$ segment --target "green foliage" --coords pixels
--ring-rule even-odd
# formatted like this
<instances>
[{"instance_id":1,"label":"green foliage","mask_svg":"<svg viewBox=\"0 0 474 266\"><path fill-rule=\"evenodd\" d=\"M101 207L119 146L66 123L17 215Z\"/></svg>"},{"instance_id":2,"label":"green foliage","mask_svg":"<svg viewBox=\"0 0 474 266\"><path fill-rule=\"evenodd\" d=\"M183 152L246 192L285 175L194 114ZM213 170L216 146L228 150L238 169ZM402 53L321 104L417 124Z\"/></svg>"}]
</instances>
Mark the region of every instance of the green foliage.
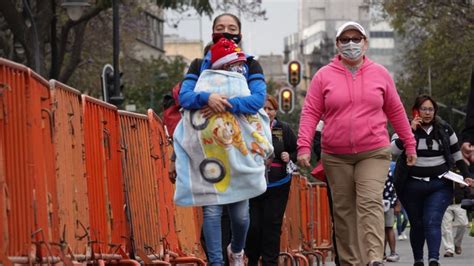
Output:
<instances>
[{"instance_id":1,"label":"green foliage","mask_svg":"<svg viewBox=\"0 0 474 266\"><path fill-rule=\"evenodd\" d=\"M161 114L163 110L162 105L162 99L165 94L170 94L172 89L183 77L186 64L180 57L172 59L159 58L140 62L126 67L125 86L124 97L125 95L125 104L135 104L139 113L145 113L148 108L152 108L156 113Z\"/></svg>"},{"instance_id":2,"label":"green foliage","mask_svg":"<svg viewBox=\"0 0 474 266\"><path fill-rule=\"evenodd\" d=\"M459 109L464 109L469 89L469 83L474 55L474 8L470 1L461 1L441 0L437 1L423 0L416 1L408 0L385 0L383 5L391 20L391 24L402 39L402 52L400 60L403 66L402 70L396 78L397 87L402 98L409 108L419 93L429 93L431 84L431 93L436 100ZM448 116L455 120L459 120L453 112L446 111L444 119L449 120Z\"/></svg>"},{"instance_id":3,"label":"green foliage","mask_svg":"<svg viewBox=\"0 0 474 266\"><path fill-rule=\"evenodd\" d=\"M209 17L209 18L217 12L235 12L255 21L256 19L260 18L265 19L266 12L261 5L261 1L255 0L224 0L226 1L218 0L157 0L156 2L159 7L166 9L172 10L176 12L177 18L170 24L176 25L187 16L192 15L187 11L196 12L199 16L205 15Z\"/></svg>"},{"instance_id":4,"label":"green foliage","mask_svg":"<svg viewBox=\"0 0 474 266\"><path fill-rule=\"evenodd\" d=\"M201 15L204 14L211 16L214 12L214 10L211 5L210 1L202 0L157 0L156 2L159 7L166 8L176 10L184 10L191 7L191 8L195 9L197 13Z\"/></svg>"}]
</instances>

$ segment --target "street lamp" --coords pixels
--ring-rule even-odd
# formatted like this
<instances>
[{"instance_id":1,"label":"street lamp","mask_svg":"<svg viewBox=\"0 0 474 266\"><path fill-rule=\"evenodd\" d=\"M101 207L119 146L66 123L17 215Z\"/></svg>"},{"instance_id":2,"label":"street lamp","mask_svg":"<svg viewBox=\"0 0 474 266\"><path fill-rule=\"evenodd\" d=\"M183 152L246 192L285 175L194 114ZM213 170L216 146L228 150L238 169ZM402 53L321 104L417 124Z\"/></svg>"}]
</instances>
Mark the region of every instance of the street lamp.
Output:
<instances>
[{"instance_id":1,"label":"street lamp","mask_svg":"<svg viewBox=\"0 0 474 266\"><path fill-rule=\"evenodd\" d=\"M61 7L66 8L67 13L69 18L74 21L75 21L79 20L82 15L84 8L89 7L90 5L87 0L64 0L62 4L61 3Z\"/></svg>"}]
</instances>

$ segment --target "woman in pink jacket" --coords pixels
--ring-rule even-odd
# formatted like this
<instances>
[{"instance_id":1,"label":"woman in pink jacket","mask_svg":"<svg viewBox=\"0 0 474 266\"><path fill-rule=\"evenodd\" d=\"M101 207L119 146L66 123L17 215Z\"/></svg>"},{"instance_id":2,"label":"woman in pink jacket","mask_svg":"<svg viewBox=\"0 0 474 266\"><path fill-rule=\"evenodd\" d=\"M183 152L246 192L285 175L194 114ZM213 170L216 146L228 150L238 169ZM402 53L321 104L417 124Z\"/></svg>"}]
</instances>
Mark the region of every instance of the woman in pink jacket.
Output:
<instances>
[{"instance_id":1,"label":"woman in pink jacket","mask_svg":"<svg viewBox=\"0 0 474 266\"><path fill-rule=\"evenodd\" d=\"M384 213L382 203L382 194L391 156L389 136L386 125L388 119L397 133L405 144L408 165L413 165L416 160L415 141L404 109L392 79L384 67L371 61L364 55L368 47L367 34L363 27L355 22L347 22L338 29L336 36L338 55L333 58L331 63L321 68L313 78L307 93L301 115L297 145L299 165L309 168L311 146L317 124L323 115L325 120L325 125L322 135L322 160L332 192L334 208L334 218L337 248L341 265L383 265L384 233Z\"/></svg>"}]
</instances>

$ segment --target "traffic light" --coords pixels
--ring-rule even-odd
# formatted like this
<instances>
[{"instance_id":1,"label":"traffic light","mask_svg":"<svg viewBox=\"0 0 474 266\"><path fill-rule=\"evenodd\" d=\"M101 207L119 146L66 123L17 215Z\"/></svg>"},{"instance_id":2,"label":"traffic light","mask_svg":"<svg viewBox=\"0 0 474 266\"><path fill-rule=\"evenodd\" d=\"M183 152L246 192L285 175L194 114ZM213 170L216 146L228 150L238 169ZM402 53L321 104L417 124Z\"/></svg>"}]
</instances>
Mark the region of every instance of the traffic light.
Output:
<instances>
[{"instance_id":1,"label":"traffic light","mask_svg":"<svg viewBox=\"0 0 474 266\"><path fill-rule=\"evenodd\" d=\"M280 110L282 113L290 113L293 111L294 107L294 92L292 88L284 88L280 90L279 100L279 104Z\"/></svg>"},{"instance_id":2,"label":"traffic light","mask_svg":"<svg viewBox=\"0 0 474 266\"><path fill-rule=\"evenodd\" d=\"M118 107L120 107L124 100L124 97L122 93L124 86L122 79L123 75L123 72L119 72L118 75L119 75L118 79L119 79L118 85L118 89L115 90L109 95L110 103L117 106ZM115 87L114 85L113 88Z\"/></svg>"},{"instance_id":3,"label":"traffic light","mask_svg":"<svg viewBox=\"0 0 474 266\"><path fill-rule=\"evenodd\" d=\"M103 100L106 102L110 102L110 97L113 95L114 91L114 71L113 67L109 64L106 64L103 69L101 77L102 85Z\"/></svg>"},{"instance_id":4,"label":"traffic light","mask_svg":"<svg viewBox=\"0 0 474 266\"><path fill-rule=\"evenodd\" d=\"M121 71L119 74L119 88L115 91L114 78L114 68L110 64L106 64L103 69L101 77L102 85L103 101L113 104L117 106L120 106L124 100L122 92L124 86L122 80L123 73Z\"/></svg>"},{"instance_id":5,"label":"traffic light","mask_svg":"<svg viewBox=\"0 0 474 266\"><path fill-rule=\"evenodd\" d=\"M301 64L297 61L290 61L288 65L288 80L289 84L295 87L300 83L301 79Z\"/></svg>"}]
</instances>

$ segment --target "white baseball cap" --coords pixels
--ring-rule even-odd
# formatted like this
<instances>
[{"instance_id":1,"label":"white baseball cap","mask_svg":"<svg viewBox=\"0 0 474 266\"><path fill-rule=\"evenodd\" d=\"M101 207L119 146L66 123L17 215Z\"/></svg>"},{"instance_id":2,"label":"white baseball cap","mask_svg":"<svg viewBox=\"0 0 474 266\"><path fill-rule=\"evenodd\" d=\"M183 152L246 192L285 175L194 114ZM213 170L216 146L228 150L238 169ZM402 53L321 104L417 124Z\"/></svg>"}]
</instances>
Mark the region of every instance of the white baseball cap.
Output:
<instances>
[{"instance_id":1,"label":"white baseball cap","mask_svg":"<svg viewBox=\"0 0 474 266\"><path fill-rule=\"evenodd\" d=\"M337 39L339 38L342 33L348 30L356 30L360 32L363 36L367 38L367 35L364 28L358 23L353 21L349 21L340 26L337 31L336 38Z\"/></svg>"}]
</instances>

